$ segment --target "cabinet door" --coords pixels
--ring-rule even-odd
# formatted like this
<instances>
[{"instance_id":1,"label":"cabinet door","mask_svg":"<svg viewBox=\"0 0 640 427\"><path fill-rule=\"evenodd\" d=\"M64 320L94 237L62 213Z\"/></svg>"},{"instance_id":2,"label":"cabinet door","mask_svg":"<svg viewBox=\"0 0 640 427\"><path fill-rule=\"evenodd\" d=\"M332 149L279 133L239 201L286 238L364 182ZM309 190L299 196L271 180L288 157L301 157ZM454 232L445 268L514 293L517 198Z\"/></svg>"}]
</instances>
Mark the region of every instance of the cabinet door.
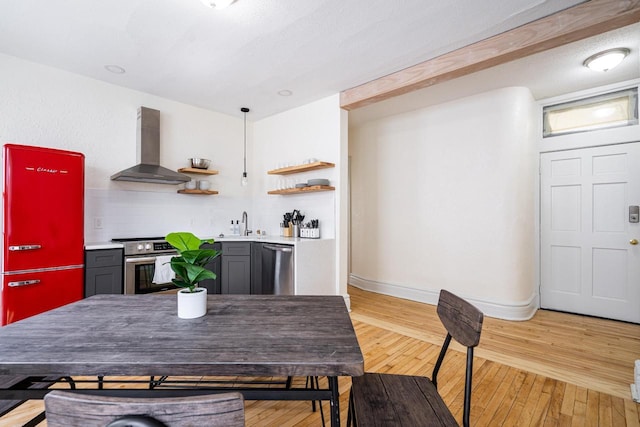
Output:
<instances>
[{"instance_id":1,"label":"cabinet door","mask_svg":"<svg viewBox=\"0 0 640 427\"><path fill-rule=\"evenodd\" d=\"M98 294L123 294L123 249L117 249L111 249L89 250L85 251L85 277L84 296L87 297Z\"/></svg>"},{"instance_id":2,"label":"cabinet door","mask_svg":"<svg viewBox=\"0 0 640 427\"><path fill-rule=\"evenodd\" d=\"M100 294L123 294L122 266L112 266L110 267L88 268L85 272L85 297Z\"/></svg>"},{"instance_id":3,"label":"cabinet door","mask_svg":"<svg viewBox=\"0 0 640 427\"><path fill-rule=\"evenodd\" d=\"M262 283L262 243L251 243L251 294L263 294Z\"/></svg>"},{"instance_id":4,"label":"cabinet door","mask_svg":"<svg viewBox=\"0 0 640 427\"><path fill-rule=\"evenodd\" d=\"M89 250L85 251L85 264L86 268L91 268L111 266L123 266L123 249L100 249L98 250Z\"/></svg>"},{"instance_id":5,"label":"cabinet door","mask_svg":"<svg viewBox=\"0 0 640 427\"><path fill-rule=\"evenodd\" d=\"M251 256L222 256L222 294L250 294L251 288Z\"/></svg>"},{"instance_id":6,"label":"cabinet door","mask_svg":"<svg viewBox=\"0 0 640 427\"><path fill-rule=\"evenodd\" d=\"M199 282L199 286L206 288L208 294L221 294L221 260L222 256L220 255L204 266L215 273L217 277L216 279L209 279ZM208 244L208 243L201 246L202 249L213 249L221 252L222 248L220 243Z\"/></svg>"}]
</instances>

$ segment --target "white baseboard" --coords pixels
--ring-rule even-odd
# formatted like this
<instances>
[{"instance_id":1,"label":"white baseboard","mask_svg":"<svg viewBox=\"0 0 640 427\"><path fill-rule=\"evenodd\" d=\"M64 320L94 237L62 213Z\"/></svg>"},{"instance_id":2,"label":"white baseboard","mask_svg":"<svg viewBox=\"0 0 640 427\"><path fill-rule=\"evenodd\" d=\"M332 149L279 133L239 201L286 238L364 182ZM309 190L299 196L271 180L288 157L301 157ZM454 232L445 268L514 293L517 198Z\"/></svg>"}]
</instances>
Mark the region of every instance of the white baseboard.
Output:
<instances>
[{"instance_id":1,"label":"white baseboard","mask_svg":"<svg viewBox=\"0 0 640 427\"><path fill-rule=\"evenodd\" d=\"M457 294L478 308L487 316L507 320L523 321L532 318L539 306L538 295L532 295L526 302L508 303L501 303L477 299L465 295ZM439 289L435 290L426 290L410 288L388 283L370 280L351 274L349 277L349 284L358 288L369 291L391 296L429 304L436 305L439 297Z\"/></svg>"}]
</instances>

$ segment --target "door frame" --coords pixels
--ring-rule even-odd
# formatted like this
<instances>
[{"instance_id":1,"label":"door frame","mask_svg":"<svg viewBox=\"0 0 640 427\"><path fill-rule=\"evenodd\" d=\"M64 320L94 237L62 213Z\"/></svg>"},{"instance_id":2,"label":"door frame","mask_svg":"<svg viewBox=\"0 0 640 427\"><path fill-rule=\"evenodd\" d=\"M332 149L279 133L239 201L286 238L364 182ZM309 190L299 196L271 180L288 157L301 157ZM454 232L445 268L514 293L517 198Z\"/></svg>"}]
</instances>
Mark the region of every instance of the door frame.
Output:
<instances>
[{"instance_id":1,"label":"door frame","mask_svg":"<svg viewBox=\"0 0 640 427\"><path fill-rule=\"evenodd\" d=\"M534 180L535 215L534 220L535 246L534 250L535 256L534 282L537 286L537 308L540 309L541 289L541 173L541 164L540 160L542 153L565 151L580 149L640 142L640 125L636 125L616 128L607 129L543 138L542 133L543 125L542 120L543 106L566 102L619 90L640 87L640 79L634 80L559 96L538 101L538 106L534 128L537 136L534 140L538 142L536 148L536 167L537 173Z\"/></svg>"}]
</instances>

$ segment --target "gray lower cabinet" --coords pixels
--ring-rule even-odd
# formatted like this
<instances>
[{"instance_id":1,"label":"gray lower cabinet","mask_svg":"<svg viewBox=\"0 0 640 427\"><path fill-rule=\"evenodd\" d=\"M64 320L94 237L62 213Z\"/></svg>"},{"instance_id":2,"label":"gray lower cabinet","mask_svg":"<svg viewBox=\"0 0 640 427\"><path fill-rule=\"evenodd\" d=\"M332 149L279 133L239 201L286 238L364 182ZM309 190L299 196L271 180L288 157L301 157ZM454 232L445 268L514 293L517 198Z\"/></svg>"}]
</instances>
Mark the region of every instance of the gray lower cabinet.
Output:
<instances>
[{"instance_id":1,"label":"gray lower cabinet","mask_svg":"<svg viewBox=\"0 0 640 427\"><path fill-rule=\"evenodd\" d=\"M123 249L117 249L107 249L89 250L85 251L85 276L84 297L100 294L123 294Z\"/></svg>"},{"instance_id":2,"label":"gray lower cabinet","mask_svg":"<svg viewBox=\"0 0 640 427\"><path fill-rule=\"evenodd\" d=\"M221 294L251 294L251 242L222 242L222 271Z\"/></svg>"},{"instance_id":3,"label":"gray lower cabinet","mask_svg":"<svg viewBox=\"0 0 640 427\"><path fill-rule=\"evenodd\" d=\"M263 243L252 242L251 245L251 294L257 295L264 294L262 286L262 273L263 269L262 262L262 253Z\"/></svg>"},{"instance_id":4,"label":"gray lower cabinet","mask_svg":"<svg viewBox=\"0 0 640 427\"><path fill-rule=\"evenodd\" d=\"M201 281L198 286L207 288L207 294L218 294L222 293L221 290L222 275L221 272L221 259L222 255L220 255L206 265L206 269L207 268L215 273L217 277L216 279L210 279ZM222 251L221 243L214 242L213 244L206 243L201 246L201 249L213 249L218 251Z\"/></svg>"}]
</instances>

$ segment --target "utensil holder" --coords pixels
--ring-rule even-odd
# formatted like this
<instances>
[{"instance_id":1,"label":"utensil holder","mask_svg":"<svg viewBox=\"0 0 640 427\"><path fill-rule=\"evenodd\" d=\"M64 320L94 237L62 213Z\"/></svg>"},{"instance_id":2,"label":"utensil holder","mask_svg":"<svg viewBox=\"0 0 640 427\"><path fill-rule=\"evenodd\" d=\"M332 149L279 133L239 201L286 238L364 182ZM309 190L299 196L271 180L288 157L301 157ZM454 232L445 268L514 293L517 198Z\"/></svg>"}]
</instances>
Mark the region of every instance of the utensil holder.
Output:
<instances>
[{"instance_id":1,"label":"utensil holder","mask_svg":"<svg viewBox=\"0 0 640 427\"><path fill-rule=\"evenodd\" d=\"M300 237L303 238L312 238L316 239L320 238L320 229L318 228L304 228L300 230Z\"/></svg>"}]
</instances>

